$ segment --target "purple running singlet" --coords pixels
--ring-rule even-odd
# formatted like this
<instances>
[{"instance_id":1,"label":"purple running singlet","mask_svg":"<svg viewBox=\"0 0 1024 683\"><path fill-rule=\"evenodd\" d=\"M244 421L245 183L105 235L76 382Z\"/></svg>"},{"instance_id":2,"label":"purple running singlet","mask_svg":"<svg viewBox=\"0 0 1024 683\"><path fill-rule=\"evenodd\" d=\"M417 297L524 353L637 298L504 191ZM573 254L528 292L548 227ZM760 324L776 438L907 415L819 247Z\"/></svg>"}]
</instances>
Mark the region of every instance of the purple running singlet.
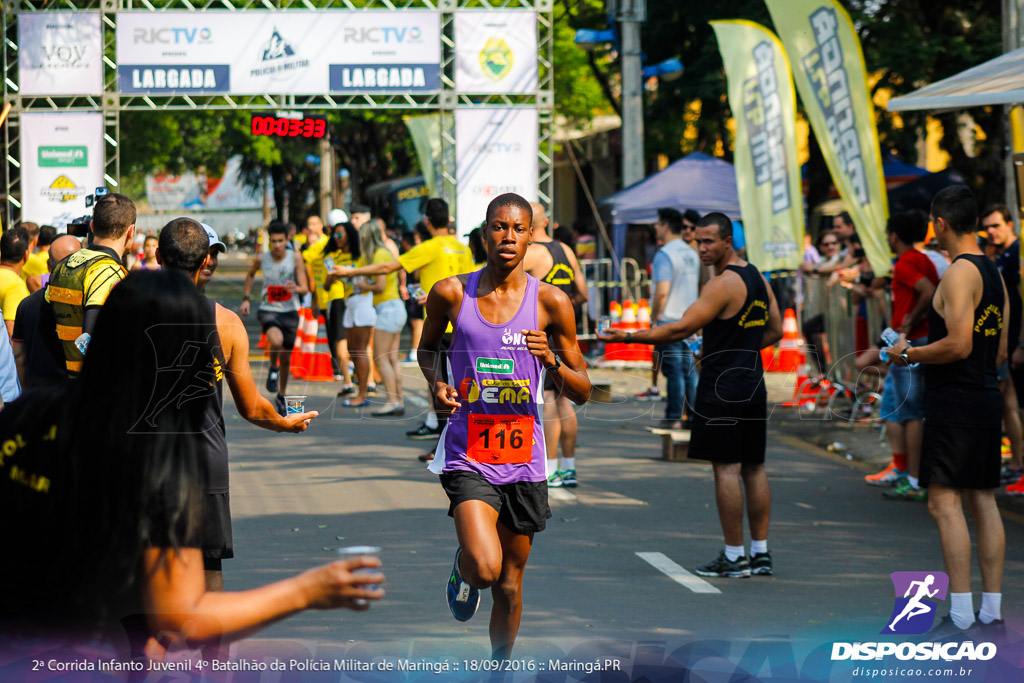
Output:
<instances>
[{"instance_id":1,"label":"purple running singlet","mask_svg":"<svg viewBox=\"0 0 1024 683\"><path fill-rule=\"evenodd\" d=\"M481 270L469 275L447 356L449 383L457 389L461 406L450 416L428 470L438 474L459 471L475 472L492 484L501 485L518 482L546 482L544 437L542 425L543 381L545 370L540 360L529 352L521 330L539 330L537 314L539 280L529 275L524 299L512 319L502 324L493 324L484 319L477 304L477 292Z\"/></svg>"}]
</instances>

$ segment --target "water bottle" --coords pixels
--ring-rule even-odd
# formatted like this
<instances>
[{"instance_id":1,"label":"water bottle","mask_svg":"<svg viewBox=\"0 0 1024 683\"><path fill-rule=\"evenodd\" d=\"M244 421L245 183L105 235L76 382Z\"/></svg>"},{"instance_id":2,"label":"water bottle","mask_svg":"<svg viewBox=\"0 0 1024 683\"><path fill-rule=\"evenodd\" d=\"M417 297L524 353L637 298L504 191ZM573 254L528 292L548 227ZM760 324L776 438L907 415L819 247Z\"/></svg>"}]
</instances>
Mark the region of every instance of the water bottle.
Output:
<instances>
[{"instance_id":1,"label":"water bottle","mask_svg":"<svg viewBox=\"0 0 1024 683\"><path fill-rule=\"evenodd\" d=\"M886 328L881 334L881 339L886 346L880 349L879 354L880 358L883 362L887 362L889 357L888 348L893 346L899 341L900 335L896 331L891 328ZM906 366L912 368L918 367L919 363L915 363Z\"/></svg>"}]
</instances>

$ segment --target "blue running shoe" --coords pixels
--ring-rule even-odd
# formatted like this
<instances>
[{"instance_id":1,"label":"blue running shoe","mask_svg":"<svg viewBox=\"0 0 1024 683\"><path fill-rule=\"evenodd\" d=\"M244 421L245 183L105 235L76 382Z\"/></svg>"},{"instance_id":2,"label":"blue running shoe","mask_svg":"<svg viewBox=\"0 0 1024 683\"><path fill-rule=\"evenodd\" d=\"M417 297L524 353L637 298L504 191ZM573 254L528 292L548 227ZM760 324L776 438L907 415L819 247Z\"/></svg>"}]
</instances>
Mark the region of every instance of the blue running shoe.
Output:
<instances>
[{"instance_id":1,"label":"blue running shoe","mask_svg":"<svg viewBox=\"0 0 1024 683\"><path fill-rule=\"evenodd\" d=\"M461 546L457 550L451 574L446 587L447 602L453 617L459 621L467 621L473 617L477 611L480 601L480 594L478 589L472 586L461 577L458 566L458 561L461 554Z\"/></svg>"},{"instance_id":2,"label":"blue running shoe","mask_svg":"<svg viewBox=\"0 0 1024 683\"><path fill-rule=\"evenodd\" d=\"M575 469L569 469L561 472L562 486L569 488L576 488L578 485Z\"/></svg>"}]
</instances>

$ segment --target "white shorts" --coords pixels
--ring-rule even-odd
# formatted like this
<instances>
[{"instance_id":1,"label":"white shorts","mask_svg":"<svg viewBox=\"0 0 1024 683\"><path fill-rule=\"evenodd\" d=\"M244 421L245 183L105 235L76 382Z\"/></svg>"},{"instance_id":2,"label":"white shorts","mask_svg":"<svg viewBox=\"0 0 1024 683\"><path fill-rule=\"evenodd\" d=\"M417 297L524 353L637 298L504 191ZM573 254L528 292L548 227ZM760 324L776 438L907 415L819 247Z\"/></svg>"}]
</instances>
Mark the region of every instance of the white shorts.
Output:
<instances>
[{"instance_id":1,"label":"white shorts","mask_svg":"<svg viewBox=\"0 0 1024 683\"><path fill-rule=\"evenodd\" d=\"M381 303L375 307L377 316L375 328L390 333L399 333L404 327L407 321L407 313L405 303L400 299L396 298Z\"/></svg>"},{"instance_id":2,"label":"white shorts","mask_svg":"<svg viewBox=\"0 0 1024 683\"><path fill-rule=\"evenodd\" d=\"M376 321L376 313L372 301L373 293L366 293L351 296L346 299L346 305L343 317L343 327L347 328L358 327L373 327Z\"/></svg>"}]
</instances>

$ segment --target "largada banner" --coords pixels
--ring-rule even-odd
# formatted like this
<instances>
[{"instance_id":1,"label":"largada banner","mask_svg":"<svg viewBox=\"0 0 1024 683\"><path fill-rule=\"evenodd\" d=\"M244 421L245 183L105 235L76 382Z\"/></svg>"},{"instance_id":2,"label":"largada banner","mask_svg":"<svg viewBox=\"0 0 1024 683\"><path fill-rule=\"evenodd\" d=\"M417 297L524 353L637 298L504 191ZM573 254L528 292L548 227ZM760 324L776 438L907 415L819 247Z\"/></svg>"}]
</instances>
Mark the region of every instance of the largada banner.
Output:
<instances>
[{"instance_id":1,"label":"largada banner","mask_svg":"<svg viewBox=\"0 0 1024 683\"><path fill-rule=\"evenodd\" d=\"M537 13L524 11L460 11L455 14L456 88L461 92L484 93L529 93L537 89Z\"/></svg>"},{"instance_id":2,"label":"largada banner","mask_svg":"<svg viewBox=\"0 0 1024 683\"><path fill-rule=\"evenodd\" d=\"M796 109L795 94L786 55L777 38L764 27L749 21L712 21L728 79L728 94L736 125L734 163L749 260L762 270L795 269L801 262L804 230L802 191L796 151L795 116Z\"/></svg>"},{"instance_id":3,"label":"largada banner","mask_svg":"<svg viewBox=\"0 0 1024 683\"><path fill-rule=\"evenodd\" d=\"M205 12L119 12L117 34L118 84L119 92L158 94L215 93L244 94L302 94L378 92L428 92L440 89L440 16L437 12L412 10L400 12L381 11Z\"/></svg>"},{"instance_id":4,"label":"largada banner","mask_svg":"<svg viewBox=\"0 0 1024 683\"><path fill-rule=\"evenodd\" d=\"M102 38L99 13L45 12L18 15L18 41L19 92L23 95L100 95L103 91Z\"/></svg>"},{"instance_id":5,"label":"largada banner","mask_svg":"<svg viewBox=\"0 0 1024 683\"><path fill-rule=\"evenodd\" d=\"M24 220L42 224L48 224L61 229L69 222L88 213L84 199L104 183L103 117L101 113L26 113L21 114L21 149L22 213Z\"/></svg>"},{"instance_id":6,"label":"largada banner","mask_svg":"<svg viewBox=\"0 0 1024 683\"><path fill-rule=\"evenodd\" d=\"M536 109L486 108L456 109L455 118L456 140L456 211L458 232L461 237L466 235L485 220L486 208L493 197L513 191L530 201L536 201L538 194L538 114Z\"/></svg>"},{"instance_id":7,"label":"largada banner","mask_svg":"<svg viewBox=\"0 0 1024 683\"><path fill-rule=\"evenodd\" d=\"M868 93L865 66L860 43L848 14L839 4L830 0L765 0L780 38L790 59L794 80L833 180L850 213L873 270L878 274L887 274L891 269L890 251L885 238L885 225L888 215L888 206L873 106Z\"/></svg>"}]
</instances>

